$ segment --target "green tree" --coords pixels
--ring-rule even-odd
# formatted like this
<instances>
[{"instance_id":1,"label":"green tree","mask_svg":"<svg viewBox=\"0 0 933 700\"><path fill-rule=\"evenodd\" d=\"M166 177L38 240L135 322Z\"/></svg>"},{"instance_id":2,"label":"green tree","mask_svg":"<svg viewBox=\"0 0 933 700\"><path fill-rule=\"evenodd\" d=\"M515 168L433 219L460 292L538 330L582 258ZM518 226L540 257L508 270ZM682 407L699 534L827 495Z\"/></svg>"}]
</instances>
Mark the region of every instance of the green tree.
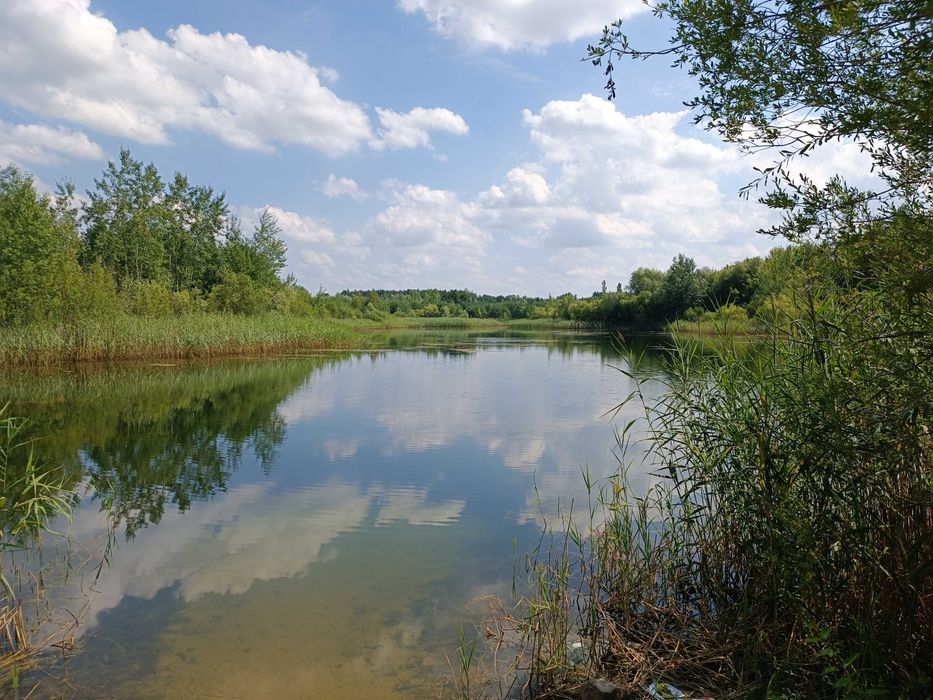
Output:
<instances>
[{"instance_id":1,"label":"green tree","mask_svg":"<svg viewBox=\"0 0 933 700\"><path fill-rule=\"evenodd\" d=\"M287 260L287 247L281 236L282 231L275 217L267 207L262 213L258 222L254 228L252 243L257 256L256 281L267 286L273 286L280 282L279 275L284 268Z\"/></svg>"},{"instance_id":2,"label":"green tree","mask_svg":"<svg viewBox=\"0 0 933 700\"><path fill-rule=\"evenodd\" d=\"M710 274L710 300L717 306L728 304L747 306L757 290L758 279L757 275L761 262L761 258L750 258L727 266Z\"/></svg>"},{"instance_id":3,"label":"green tree","mask_svg":"<svg viewBox=\"0 0 933 700\"><path fill-rule=\"evenodd\" d=\"M676 257L667 272L660 293L660 300L666 319L672 320L680 316L689 309L702 306L707 298L707 279L703 272L697 268L693 260L681 254Z\"/></svg>"},{"instance_id":4,"label":"green tree","mask_svg":"<svg viewBox=\"0 0 933 700\"><path fill-rule=\"evenodd\" d=\"M637 269L631 274L627 289L631 293L636 295L645 292L653 295L658 293L664 284L665 273L661 271L643 267Z\"/></svg>"},{"instance_id":5,"label":"green tree","mask_svg":"<svg viewBox=\"0 0 933 700\"><path fill-rule=\"evenodd\" d=\"M287 247L281 236L281 230L275 217L269 209L265 209L256 223L251 237L243 236L237 221L231 221L227 228L222 258L225 267L237 275L245 275L260 286L271 288L281 285L279 274L284 268L287 257Z\"/></svg>"},{"instance_id":6,"label":"green tree","mask_svg":"<svg viewBox=\"0 0 933 700\"><path fill-rule=\"evenodd\" d=\"M588 58L605 69L610 99L615 97L614 61L620 57L643 58L657 54L670 57L698 80L700 93L688 102L696 122L751 151L772 150L779 158L754 185L771 187L762 201L784 212L783 222L769 231L797 241L808 237L848 237L861 230L868 221L894 218L902 208L919 215L929 210L933 187L933 17L928 0L834 0L826 2L735 0L663 0L652 7L655 14L674 23L670 47L651 51L631 46L619 20L605 29L601 42L589 47ZM824 186L791 174L791 160L810 154L822 144L844 140L856 142L868 155L885 186L879 191L859 191L836 178Z\"/></svg>"},{"instance_id":7,"label":"green tree","mask_svg":"<svg viewBox=\"0 0 933 700\"><path fill-rule=\"evenodd\" d=\"M274 300L272 290L259 284L247 274L234 272L229 269L224 269L221 273L221 280L212 290L208 298L209 305L215 310L232 313L250 315L270 310Z\"/></svg>"},{"instance_id":8,"label":"green tree","mask_svg":"<svg viewBox=\"0 0 933 700\"><path fill-rule=\"evenodd\" d=\"M168 218L165 203L165 189L161 177L153 164L146 165L132 158L127 147L120 150L119 164L110 161L101 178L94 181L95 189L87 192L88 201L83 210L84 232L81 259L87 265L98 259L112 272L119 284L131 279L166 282L169 276L165 263L165 249L163 237Z\"/></svg>"},{"instance_id":9,"label":"green tree","mask_svg":"<svg viewBox=\"0 0 933 700\"><path fill-rule=\"evenodd\" d=\"M166 194L165 207L166 220L164 242L166 261L171 287L174 291L195 290L205 294L219 281L220 251L220 240L226 228L229 211L223 194L215 195L211 187L191 185L187 177L177 172Z\"/></svg>"},{"instance_id":10,"label":"green tree","mask_svg":"<svg viewBox=\"0 0 933 700\"><path fill-rule=\"evenodd\" d=\"M60 218L48 196L38 194L33 177L12 166L0 171L0 323L7 324L21 323L49 318L58 311L63 301L65 280L76 271L75 253L77 240L73 223L64 211L63 200L58 200Z\"/></svg>"}]
</instances>

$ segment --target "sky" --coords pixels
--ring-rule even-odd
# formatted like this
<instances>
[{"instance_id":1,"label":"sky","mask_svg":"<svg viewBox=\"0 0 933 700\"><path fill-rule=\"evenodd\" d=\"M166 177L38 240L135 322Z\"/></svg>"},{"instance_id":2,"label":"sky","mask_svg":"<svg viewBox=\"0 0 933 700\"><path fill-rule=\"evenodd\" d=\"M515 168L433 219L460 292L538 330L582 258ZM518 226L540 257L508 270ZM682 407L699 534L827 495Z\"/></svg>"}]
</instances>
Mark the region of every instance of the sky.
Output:
<instances>
[{"instance_id":1,"label":"sky","mask_svg":"<svg viewBox=\"0 0 933 700\"><path fill-rule=\"evenodd\" d=\"M248 226L266 206L276 215L289 248L288 270L309 290L467 288L483 293L591 294L605 279L612 289L640 266L666 269L677 253L689 254L700 266L716 266L765 252L777 242L755 232L774 218L764 206L737 195L764 162L700 129L682 104L696 93L694 80L662 59L621 64L616 71L618 100L607 101L601 71L581 59L606 24L623 17L631 42L645 48L666 47L671 26L653 16L638 0L164 0L3 0L0 4L0 166L11 162L33 173L44 188L68 177L83 193L123 145L169 178L176 169L226 195L230 208ZM807 161L805 170L819 181L838 171L857 177L867 170L853 145L841 143Z\"/></svg>"}]
</instances>

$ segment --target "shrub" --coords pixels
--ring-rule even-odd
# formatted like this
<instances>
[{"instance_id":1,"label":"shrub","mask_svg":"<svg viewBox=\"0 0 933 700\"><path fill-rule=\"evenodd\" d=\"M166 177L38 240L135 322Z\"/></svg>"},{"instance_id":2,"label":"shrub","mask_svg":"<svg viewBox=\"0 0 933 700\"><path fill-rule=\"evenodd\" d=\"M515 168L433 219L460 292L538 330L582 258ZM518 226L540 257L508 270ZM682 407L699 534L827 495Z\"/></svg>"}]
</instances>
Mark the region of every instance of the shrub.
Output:
<instances>
[{"instance_id":1,"label":"shrub","mask_svg":"<svg viewBox=\"0 0 933 700\"><path fill-rule=\"evenodd\" d=\"M61 319L68 321L86 319L92 317L107 317L121 310L121 302L117 294L116 285L112 274L97 261L82 271L75 262L67 268L61 312Z\"/></svg>"},{"instance_id":2,"label":"shrub","mask_svg":"<svg viewBox=\"0 0 933 700\"><path fill-rule=\"evenodd\" d=\"M273 293L269 290L262 287L246 274L224 271L221 276L221 282L213 288L208 298L208 304L212 310L249 315L257 314L271 309L273 302Z\"/></svg>"},{"instance_id":3,"label":"shrub","mask_svg":"<svg viewBox=\"0 0 933 700\"><path fill-rule=\"evenodd\" d=\"M169 289L159 282L143 280L127 280L121 290L121 296L124 301L126 312L141 316L168 316L174 314L173 296Z\"/></svg>"}]
</instances>

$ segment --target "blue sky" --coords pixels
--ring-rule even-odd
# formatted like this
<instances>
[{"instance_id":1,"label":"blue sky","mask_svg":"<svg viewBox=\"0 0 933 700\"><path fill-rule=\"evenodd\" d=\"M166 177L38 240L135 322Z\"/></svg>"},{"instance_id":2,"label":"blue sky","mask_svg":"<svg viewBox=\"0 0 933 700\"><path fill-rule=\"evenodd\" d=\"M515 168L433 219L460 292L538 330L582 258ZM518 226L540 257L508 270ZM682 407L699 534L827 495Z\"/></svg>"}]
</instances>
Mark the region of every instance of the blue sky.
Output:
<instances>
[{"instance_id":1,"label":"blue sky","mask_svg":"<svg viewBox=\"0 0 933 700\"><path fill-rule=\"evenodd\" d=\"M681 104L693 94L691 78L660 60L619 67L619 100L606 102L601 72L579 59L604 24L626 16L629 37L642 46L665 46L668 28L635 0L354 0L160 0L7 0L0 5L0 163L15 162L49 186L67 175L82 192L123 144L138 158L154 162L167 177L176 169L227 194L231 208L247 222L268 205L278 217L289 246L289 268L308 289L462 287L491 293L590 294L605 278L612 287L640 266L664 267L681 251L704 265L717 265L766 251L773 242L754 232L769 221L766 209L735 194L760 163L694 126ZM859 172L857 153L843 145L807 166L818 180L837 170Z\"/></svg>"}]
</instances>

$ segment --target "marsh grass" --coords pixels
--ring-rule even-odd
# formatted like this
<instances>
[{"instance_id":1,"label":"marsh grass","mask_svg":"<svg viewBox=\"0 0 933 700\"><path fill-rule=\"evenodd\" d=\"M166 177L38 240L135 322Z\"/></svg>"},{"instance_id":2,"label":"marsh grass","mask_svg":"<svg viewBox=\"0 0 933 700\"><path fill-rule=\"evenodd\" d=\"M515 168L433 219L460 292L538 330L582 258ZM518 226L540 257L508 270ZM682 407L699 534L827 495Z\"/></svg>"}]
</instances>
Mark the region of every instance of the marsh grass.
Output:
<instances>
[{"instance_id":1,"label":"marsh grass","mask_svg":"<svg viewBox=\"0 0 933 700\"><path fill-rule=\"evenodd\" d=\"M595 484L584 474L589 493L584 527L569 509L528 562L532 594L512 622L524 635L520 666L528 671L527 695L539 697L559 696L588 678L602 675L642 696L649 681L666 681L686 691L724 697L928 697L933 690L933 470L931 459L933 303L896 308L871 291L852 296L800 293L794 315L773 326L751 353L744 342L724 342L706 348L681 336L669 360L662 399L649 402L639 387L629 400L642 403L648 432L636 436L632 422L620 433L620 442L644 441L657 483L644 494L633 493L625 462L614 477Z\"/></svg>"},{"instance_id":2,"label":"marsh grass","mask_svg":"<svg viewBox=\"0 0 933 700\"><path fill-rule=\"evenodd\" d=\"M30 442L21 437L26 421L8 415L6 405L0 411L0 558L0 583L3 589L0 607L0 687L17 692L21 687L23 674L36 666L40 655L53 645L63 644L71 624L66 623L49 634L37 638L34 634L42 624L35 620L27 622L22 591L29 591L31 600L38 610L43 590L42 583L14 566L8 553L27 549L40 538L43 532L52 532L51 523L58 517L70 518L75 498L61 469L47 467L36 462Z\"/></svg>"},{"instance_id":3,"label":"marsh grass","mask_svg":"<svg viewBox=\"0 0 933 700\"><path fill-rule=\"evenodd\" d=\"M343 348L361 344L361 335L347 322L306 318L280 313L270 313L254 316L213 313L188 313L176 317L142 316L116 313L111 315L62 323L52 323L0 328L0 364L45 366L71 362L95 362L120 360L213 358L228 356L260 356L320 349Z\"/></svg>"}]
</instances>

